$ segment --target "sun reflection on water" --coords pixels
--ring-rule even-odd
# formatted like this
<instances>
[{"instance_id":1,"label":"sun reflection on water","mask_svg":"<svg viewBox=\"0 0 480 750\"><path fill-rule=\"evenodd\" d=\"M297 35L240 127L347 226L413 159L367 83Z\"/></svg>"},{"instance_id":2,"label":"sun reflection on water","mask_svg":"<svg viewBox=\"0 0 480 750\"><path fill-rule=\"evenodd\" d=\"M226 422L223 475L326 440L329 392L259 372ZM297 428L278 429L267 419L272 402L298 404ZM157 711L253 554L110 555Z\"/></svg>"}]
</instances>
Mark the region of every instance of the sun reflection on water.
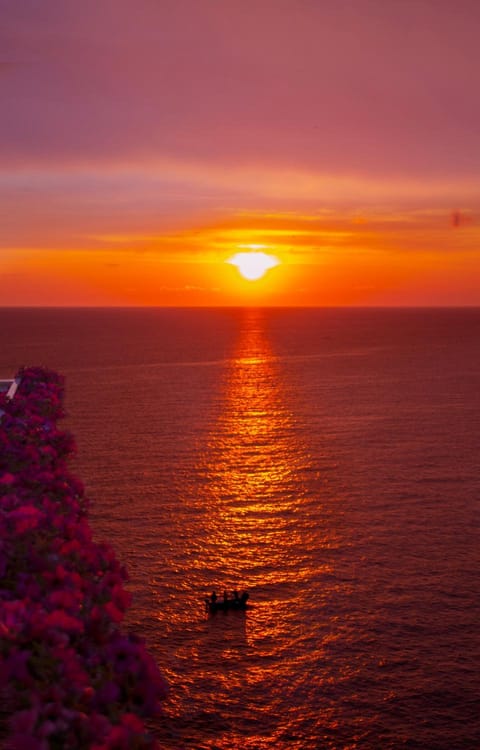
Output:
<instances>
[{"instance_id":1,"label":"sun reflection on water","mask_svg":"<svg viewBox=\"0 0 480 750\"><path fill-rule=\"evenodd\" d=\"M264 311L244 310L238 340L228 364L220 396L221 409L206 441L200 447L195 467L195 494L184 505L191 527L186 533L189 545L188 576L183 601L187 606L173 606L161 615L170 643L176 643L167 672L177 688L165 710L168 717L181 719L182 734L196 748L254 747L260 750L277 746L279 736L287 736L293 749L297 694L318 682L311 658L312 649L321 654L316 620L303 625L296 615L300 590L308 607L312 582L329 573L330 558L318 554L318 546L327 548L329 535L318 498L312 501L312 461L289 406L289 392L282 373L282 362L271 347ZM220 598L224 591L249 590L251 607L246 613L227 612L192 621L186 597L193 587L200 598L215 589ZM317 722L317 717L304 715L302 723ZM316 609L325 593L313 597ZM303 738L302 748L313 747Z\"/></svg>"},{"instance_id":2,"label":"sun reflection on water","mask_svg":"<svg viewBox=\"0 0 480 750\"><path fill-rule=\"evenodd\" d=\"M298 547L298 530L294 521L302 496L295 478L300 464L304 466L306 458L296 434L294 420L286 405L277 362L264 329L261 311L249 310L245 314L240 336L230 367L223 395L224 406L199 467L199 474L204 477L202 500L209 507L210 567L220 575L219 580L235 586L267 586L270 581L277 582L281 571L286 572L286 562L291 548ZM301 569L296 569L295 578L301 575Z\"/></svg>"}]
</instances>

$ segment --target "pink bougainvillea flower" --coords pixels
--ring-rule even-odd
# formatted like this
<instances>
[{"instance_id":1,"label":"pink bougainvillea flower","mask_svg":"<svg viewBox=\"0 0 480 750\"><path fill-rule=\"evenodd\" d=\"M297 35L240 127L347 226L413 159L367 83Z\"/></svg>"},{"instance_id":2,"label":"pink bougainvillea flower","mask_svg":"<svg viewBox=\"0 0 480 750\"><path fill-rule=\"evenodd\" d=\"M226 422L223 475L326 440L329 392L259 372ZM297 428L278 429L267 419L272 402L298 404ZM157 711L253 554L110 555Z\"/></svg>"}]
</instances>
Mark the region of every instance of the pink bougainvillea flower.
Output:
<instances>
[{"instance_id":1,"label":"pink bougainvillea flower","mask_svg":"<svg viewBox=\"0 0 480 750\"><path fill-rule=\"evenodd\" d=\"M105 611L108 615L111 620L116 623L120 623L123 619L124 613L116 607L114 603L110 601L105 604L104 607Z\"/></svg>"},{"instance_id":2,"label":"pink bougainvillea flower","mask_svg":"<svg viewBox=\"0 0 480 750\"><path fill-rule=\"evenodd\" d=\"M4 472L4 473L0 475L0 485L12 485L15 481L15 475L9 472Z\"/></svg>"},{"instance_id":3,"label":"pink bougainvillea flower","mask_svg":"<svg viewBox=\"0 0 480 750\"><path fill-rule=\"evenodd\" d=\"M122 584L114 584L112 591L112 601L119 610L124 611L130 606L132 600L132 596L130 592L123 588Z\"/></svg>"},{"instance_id":4,"label":"pink bougainvillea flower","mask_svg":"<svg viewBox=\"0 0 480 750\"><path fill-rule=\"evenodd\" d=\"M123 586L128 574L109 545L94 543L87 517L88 502L81 482L69 474L65 461L75 448L72 436L57 429L56 421L63 416L63 378L43 368L22 368L20 386L13 400L1 399L0 438L0 573L7 583L0 591L0 683L4 706L30 708L12 713L6 745L11 750L52 750L59 747L73 750L153 750L157 746L140 717L152 717L158 710L167 687L141 639L121 633L119 624L132 599Z\"/></svg>"},{"instance_id":5,"label":"pink bougainvillea flower","mask_svg":"<svg viewBox=\"0 0 480 750\"><path fill-rule=\"evenodd\" d=\"M68 614L63 610L57 609L47 614L44 619L43 623L45 628L57 628L65 631L68 633L82 633L84 630L84 625L81 620Z\"/></svg>"},{"instance_id":6,"label":"pink bougainvillea flower","mask_svg":"<svg viewBox=\"0 0 480 750\"><path fill-rule=\"evenodd\" d=\"M59 607L63 608L65 610L78 610L79 604L79 594L82 599L82 593L66 589L58 589L49 594L47 600L48 606L52 605L54 608Z\"/></svg>"},{"instance_id":7,"label":"pink bougainvillea flower","mask_svg":"<svg viewBox=\"0 0 480 750\"><path fill-rule=\"evenodd\" d=\"M108 750L131 750L133 743L133 738L134 732L129 730L128 726L122 725L116 725L111 728L109 735L105 739L103 746Z\"/></svg>"},{"instance_id":8,"label":"pink bougainvillea flower","mask_svg":"<svg viewBox=\"0 0 480 750\"><path fill-rule=\"evenodd\" d=\"M13 635L22 629L29 618L29 613L28 609L29 605L27 601L19 600L14 600L12 601L3 601L0 610L0 620L7 632Z\"/></svg>"},{"instance_id":9,"label":"pink bougainvillea flower","mask_svg":"<svg viewBox=\"0 0 480 750\"><path fill-rule=\"evenodd\" d=\"M39 521L43 516L43 512L33 505L27 505L12 511L11 511L8 517L8 521L13 523L14 533L19 534L35 529L38 525Z\"/></svg>"},{"instance_id":10,"label":"pink bougainvillea flower","mask_svg":"<svg viewBox=\"0 0 480 750\"><path fill-rule=\"evenodd\" d=\"M121 720L121 724L133 731L140 733L145 730L144 723L139 717L132 713L127 713L122 716Z\"/></svg>"},{"instance_id":11,"label":"pink bougainvillea flower","mask_svg":"<svg viewBox=\"0 0 480 750\"><path fill-rule=\"evenodd\" d=\"M80 657L73 649L63 644L52 649L51 654L57 663L60 676L64 677L73 689L83 694L84 690L90 683L90 678Z\"/></svg>"},{"instance_id":12,"label":"pink bougainvillea flower","mask_svg":"<svg viewBox=\"0 0 480 750\"><path fill-rule=\"evenodd\" d=\"M107 736L110 731L111 727L111 723L104 714L99 713L98 711L94 711L89 717L89 721L92 733L92 737L96 740L103 737ZM97 745L92 744L92 748Z\"/></svg>"}]
</instances>

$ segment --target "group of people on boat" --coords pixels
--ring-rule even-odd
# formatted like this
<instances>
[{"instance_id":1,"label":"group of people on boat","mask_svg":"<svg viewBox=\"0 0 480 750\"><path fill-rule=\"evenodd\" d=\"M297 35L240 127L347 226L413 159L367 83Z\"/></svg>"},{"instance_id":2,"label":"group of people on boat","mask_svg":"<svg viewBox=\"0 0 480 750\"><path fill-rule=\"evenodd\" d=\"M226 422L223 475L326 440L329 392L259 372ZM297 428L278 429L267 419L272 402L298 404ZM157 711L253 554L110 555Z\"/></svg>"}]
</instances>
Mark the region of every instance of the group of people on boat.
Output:
<instances>
[{"instance_id":1,"label":"group of people on boat","mask_svg":"<svg viewBox=\"0 0 480 750\"><path fill-rule=\"evenodd\" d=\"M245 608L250 594L244 591L240 597L238 590L234 590L232 594L232 598L229 598L227 590L223 591L223 600L219 600L215 589L210 596L205 598L206 608L210 610L234 608Z\"/></svg>"}]
</instances>

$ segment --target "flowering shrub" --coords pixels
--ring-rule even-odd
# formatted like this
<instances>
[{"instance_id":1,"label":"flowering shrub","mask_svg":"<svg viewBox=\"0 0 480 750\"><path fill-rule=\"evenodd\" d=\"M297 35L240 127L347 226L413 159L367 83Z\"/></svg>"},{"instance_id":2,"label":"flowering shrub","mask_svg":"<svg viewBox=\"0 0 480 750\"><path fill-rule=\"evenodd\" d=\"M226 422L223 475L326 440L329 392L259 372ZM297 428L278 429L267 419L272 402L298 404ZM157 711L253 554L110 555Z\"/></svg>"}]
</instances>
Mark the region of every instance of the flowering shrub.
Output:
<instances>
[{"instance_id":1,"label":"flowering shrub","mask_svg":"<svg viewBox=\"0 0 480 750\"><path fill-rule=\"evenodd\" d=\"M108 545L93 542L87 518L88 505L81 483L67 471L66 460L75 447L71 436L58 430L55 422L62 417L63 381L56 373L39 368L25 368L16 375L22 379L18 391L11 400L0 394L0 487L0 704L3 708L3 728L8 750L153 750L159 746L146 730L144 721L158 712L166 690L164 681L140 638L121 631L120 624L131 597L122 585L128 576Z\"/></svg>"}]
</instances>

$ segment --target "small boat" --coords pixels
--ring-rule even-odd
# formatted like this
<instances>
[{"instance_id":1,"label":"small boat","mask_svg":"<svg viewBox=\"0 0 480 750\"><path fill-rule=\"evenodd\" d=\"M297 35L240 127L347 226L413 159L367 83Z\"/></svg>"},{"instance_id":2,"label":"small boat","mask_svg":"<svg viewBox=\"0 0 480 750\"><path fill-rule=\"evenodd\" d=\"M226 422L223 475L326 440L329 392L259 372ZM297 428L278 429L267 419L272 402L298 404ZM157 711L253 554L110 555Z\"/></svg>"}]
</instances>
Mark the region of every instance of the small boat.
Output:
<instances>
[{"instance_id":1,"label":"small boat","mask_svg":"<svg viewBox=\"0 0 480 750\"><path fill-rule=\"evenodd\" d=\"M209 597L205 598L205 608L207 612L214 614L219 611L226 612L230 610L244 611L249 607L248 603L249 595L246 591L240 596L234 596L234 598L215 598Z\"/></svg>"}]
</instances>

